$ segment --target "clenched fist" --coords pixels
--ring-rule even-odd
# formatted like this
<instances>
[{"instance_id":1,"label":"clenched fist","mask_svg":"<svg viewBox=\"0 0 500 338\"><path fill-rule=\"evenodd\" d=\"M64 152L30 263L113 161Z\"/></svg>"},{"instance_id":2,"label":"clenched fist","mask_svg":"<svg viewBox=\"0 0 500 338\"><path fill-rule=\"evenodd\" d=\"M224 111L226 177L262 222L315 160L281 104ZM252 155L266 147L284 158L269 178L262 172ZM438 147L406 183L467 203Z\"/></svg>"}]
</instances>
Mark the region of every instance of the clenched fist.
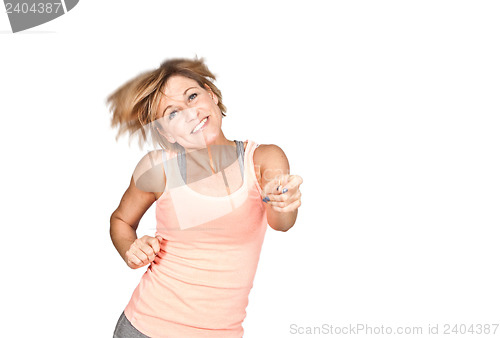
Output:
<instances>
[{"instance_id":1,"label":"clenched fist","mask_svg":"<svg viewBox=\"0 0 500 338\"><path fill-rule=\"evenodd\" d=\"M130 268L135 269L145 266L149 264L153 261L160 250L160 244L163 238L159 236L153 237L146 235L142 237L137 239L131 244L130 248L126 252L126 263Z\"/></svg>"},{"instance_id":2,"label":"clenched fist","mask_svg":"<svg viewBox=\"0 0 500 338\"><path fill-rule=\"evenodd\" d=\"M300 186L303 182L302 176L297 175L280 175L267 183L262 190L263 202L267 203L274 210L281 212L289 212L298 209L301 204L301 197Z\"/></svg>"}]
</instances>

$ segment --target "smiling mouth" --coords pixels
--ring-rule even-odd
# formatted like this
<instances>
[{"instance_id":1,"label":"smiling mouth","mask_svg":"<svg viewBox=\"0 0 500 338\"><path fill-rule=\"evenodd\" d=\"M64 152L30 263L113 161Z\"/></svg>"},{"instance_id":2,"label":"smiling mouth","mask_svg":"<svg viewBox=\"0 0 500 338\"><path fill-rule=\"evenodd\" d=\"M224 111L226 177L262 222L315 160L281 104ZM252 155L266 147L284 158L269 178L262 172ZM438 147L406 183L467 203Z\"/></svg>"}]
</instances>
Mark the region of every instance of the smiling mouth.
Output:
<instances>
[{"instance_id":1,"label":"smiling mouth","mask_svg":"<svg viewBox=\"0 0 500 338\"><path fill-rule=\"evenodd\" d=\"M204 127L208 121L209 116L208 118L208 116L206 117L202 120L200 122L193 130L191 133L192 134L196 133Z\"/></svg>"}]
</instances>

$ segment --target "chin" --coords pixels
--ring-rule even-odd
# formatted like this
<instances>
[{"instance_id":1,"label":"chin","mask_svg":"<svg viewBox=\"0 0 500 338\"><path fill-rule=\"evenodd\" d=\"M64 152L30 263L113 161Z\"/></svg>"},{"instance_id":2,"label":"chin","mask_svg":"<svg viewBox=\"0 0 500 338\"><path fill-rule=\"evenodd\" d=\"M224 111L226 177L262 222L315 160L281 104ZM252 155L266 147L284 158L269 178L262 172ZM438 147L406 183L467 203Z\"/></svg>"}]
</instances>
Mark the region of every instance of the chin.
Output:
<instances>
[{"instance_id":1,"label":"chin","mask_svg":"<svg viewBox=\"0 0 500 338\"><path fill-rule=\"evenodd\" d=\"M210 145L214 143L215 143L219 136L219 133L207 132L209 133L201 132L203 133L198 133L195 138L190 138L190 142L189 140L187 144L182 144L183 147L189 149L200 149L205 148Z\"/></svg>"},{"instance_id":2,"label":"chin","mask_svg":"<svg viewBox=\"0 0 500 338\"><path fill-rule=\"evenodd\" d=\"M217 139L218 139L220 135L220 131L216 133L212 132L203 133L203 137L205 142L207 145L210 144L215 143Z\"/></svg>"}]
</instances>

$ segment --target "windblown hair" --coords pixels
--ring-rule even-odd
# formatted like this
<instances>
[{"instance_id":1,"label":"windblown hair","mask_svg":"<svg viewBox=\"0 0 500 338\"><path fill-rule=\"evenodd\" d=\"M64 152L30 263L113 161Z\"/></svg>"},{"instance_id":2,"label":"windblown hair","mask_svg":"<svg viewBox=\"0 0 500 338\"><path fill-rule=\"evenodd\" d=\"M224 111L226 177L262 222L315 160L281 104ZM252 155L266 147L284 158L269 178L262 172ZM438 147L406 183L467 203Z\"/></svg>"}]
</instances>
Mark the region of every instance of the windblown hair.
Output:
<instances>
[{"instance_id":1,"label":"windblown hair","mask_svg":"<svg viewBox=\"0 0 500 338\"><path fill-rule=\"evenodd\" d=\"M178 144L173 145L160 135L155 128L151 128L157 118L157 112L162 95L163 88L169 78L174 75L180 75L195 80L201 88L209 87L218 99L218 106L223 116L225 116L226 108L222 102L222 95L220 91L213 83L216 79L204 63L203 58L197 59L172 59L164 61L159 68L142 73L124 84L108 97L106 102L112 115L111 127L118 127L117 138L127 131L131 137L138 134L140 148L146 142L150 131L153 144L158 144L165 149L171 149L180 148Z\"/></svg>"}]
</instances>

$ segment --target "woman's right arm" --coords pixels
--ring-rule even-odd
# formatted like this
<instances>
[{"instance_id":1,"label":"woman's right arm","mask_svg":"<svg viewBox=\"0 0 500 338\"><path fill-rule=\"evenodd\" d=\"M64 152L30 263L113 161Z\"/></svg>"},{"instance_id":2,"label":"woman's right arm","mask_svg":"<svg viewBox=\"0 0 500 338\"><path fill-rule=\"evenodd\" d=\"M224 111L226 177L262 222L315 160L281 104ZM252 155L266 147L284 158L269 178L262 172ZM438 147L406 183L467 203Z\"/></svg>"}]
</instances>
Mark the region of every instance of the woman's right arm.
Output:
<instances>
[{"instance_id":1,"label":"woman's right arm","mask_svg":"<svg viewBox=\"0 0 500 338\"><path fill-rule=\"evenodd\" d=\"M151 252L147 252L137 258L141 261L129 261L131 257L126 253L137 239L137 235L136 231L140 220L144 214L155 201L155 196L153 192L146 192L139 189L135 186L134 178L132 178L129 186L123 196L117 209L112 214L110 218L110 234L113 244L126 263L132 268L136 268L140 267L142 261L144 267L147 263L147 259Z\"/></svg>"},{"instance_id":2,"label":"woman's right arm","mask_svg":"<svg viewBox=\"0 0 500 338\"><path fill-rule=\"evenodd\" d=\"M118 207L112 214L110 218L110 235L113 243L120 255L129 267L133 269L139 268L153 262L160 249L160 244L163 239L159 236L153 237L146 235L138 239L136 231L140 221L144 214L155 201L157 194L165 189L166 179L163 169L162 156L161 151L152 151L145 155L139 162L134 171L128 188L125 192Z\"/></svg>"}]
</instances>

